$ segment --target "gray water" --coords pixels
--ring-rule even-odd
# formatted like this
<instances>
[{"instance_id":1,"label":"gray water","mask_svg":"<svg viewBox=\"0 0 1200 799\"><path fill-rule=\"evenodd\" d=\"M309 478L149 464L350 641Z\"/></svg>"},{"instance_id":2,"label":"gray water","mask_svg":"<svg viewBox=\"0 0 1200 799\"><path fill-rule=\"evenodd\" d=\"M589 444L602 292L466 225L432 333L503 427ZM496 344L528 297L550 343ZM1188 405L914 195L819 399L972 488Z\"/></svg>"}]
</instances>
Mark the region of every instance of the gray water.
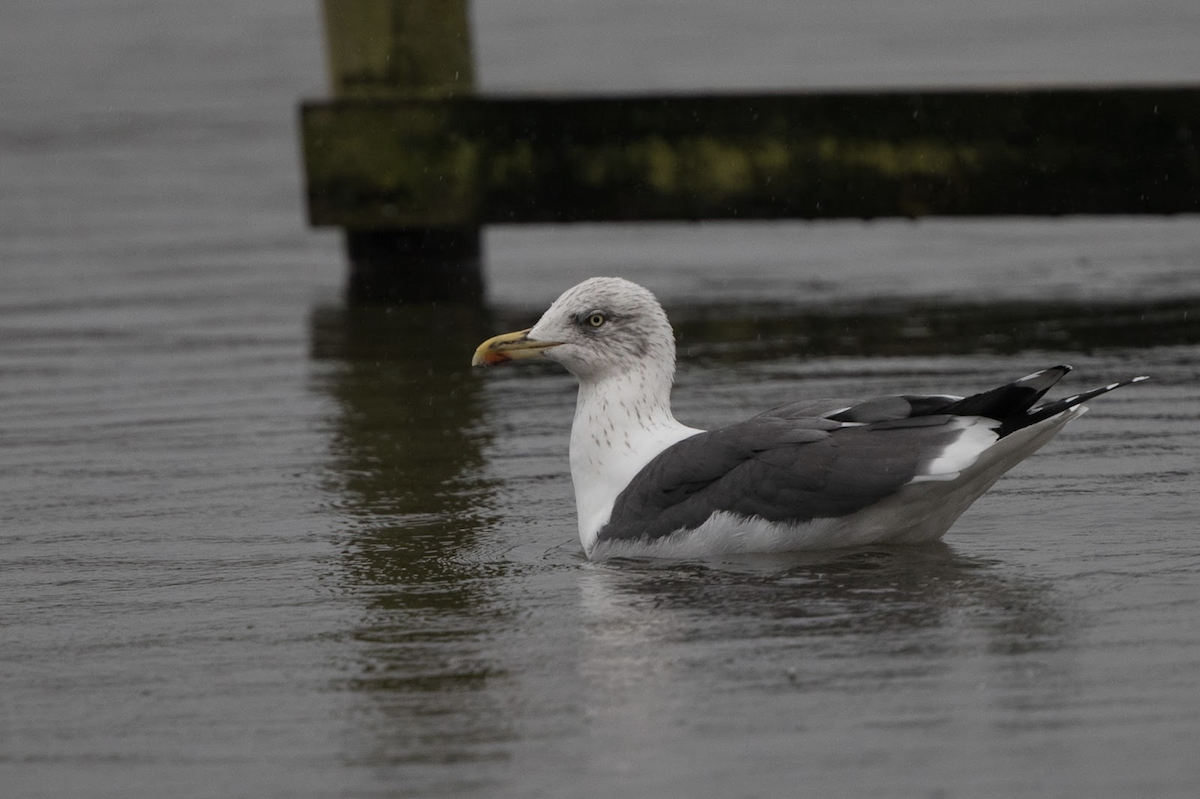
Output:
<instances>
[{"instance_id":1,"label":"gray water","mask_svg":"<svg viewBox=\"0 0 1200 799\"><path fill-rule=\"evenodd\" d=\"M308 3L9 0L0 27L0 751L0 795L17 797L306 796L1194 796L1200 735L1200 349L1200 222L1195 218L730 224L494 229L488 232L489 311L347 309L337 236L305 229L294 123L296 101L324 93L317 8ZM579 554L565 454L574 385L552 367L472 372L466 365L478 340L529 321L564 287L594 273L622 273L658 291L676 323L682 350L675 411L686 423L715 426L796 396L975 390L1056 362L1074 363L1070 389L1146 372L1155 380L1111 395L977 503L939 546L716 561L587 563ZM618 90L1194 80L1200 69L1200 17L1193 2L857 3L824 9L786 2L493 0L476 5L481 85L490 90Z\"/></svg>"}]
</instances>

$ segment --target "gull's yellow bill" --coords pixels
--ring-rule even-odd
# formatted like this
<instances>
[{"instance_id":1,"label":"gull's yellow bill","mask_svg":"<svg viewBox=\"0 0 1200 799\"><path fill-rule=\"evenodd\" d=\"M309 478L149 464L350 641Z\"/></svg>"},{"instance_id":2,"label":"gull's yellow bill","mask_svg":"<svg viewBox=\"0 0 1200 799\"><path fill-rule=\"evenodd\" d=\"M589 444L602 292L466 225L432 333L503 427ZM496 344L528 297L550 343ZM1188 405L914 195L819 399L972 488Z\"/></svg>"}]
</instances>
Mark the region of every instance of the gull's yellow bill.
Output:
<instances>
[{"instance_id":1,"label":"gull's yellow bill","mask_svg":"<svg viewBox=\"0 0 1200 799\"><path fill-rule=\"evenodd\" d=\"M559 342L530 340L527 335L532 328L499 335L484 341L476 350L472 359L472 366L495 366L515 360L536 358L542 355L545 350L559 345Z\"/></svg>"}]
</instances>

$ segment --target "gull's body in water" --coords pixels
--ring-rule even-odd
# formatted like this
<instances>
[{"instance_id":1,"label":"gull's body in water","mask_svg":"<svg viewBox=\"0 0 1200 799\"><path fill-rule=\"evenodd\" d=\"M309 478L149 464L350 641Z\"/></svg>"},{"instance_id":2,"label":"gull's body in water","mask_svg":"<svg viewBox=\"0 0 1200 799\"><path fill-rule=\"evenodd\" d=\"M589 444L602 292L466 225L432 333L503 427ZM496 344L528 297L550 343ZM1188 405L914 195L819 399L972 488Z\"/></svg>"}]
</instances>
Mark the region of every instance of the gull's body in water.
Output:
<instances>
[{"instance_id":1,"label":"gull's body in water","mask_svg":"<svg viewBox=\"0 0 1200 799\"><path fill-rule=\"evenodd\" d=\"M1001 475L1049 441L1068 422L1086 412L1083 402L1141 377L1038 405L1045 392L1070 370L1066 365L1045 369L994 390L968 397L902 395L858 401L820 400L789 403L729 427L707 432L678 423L669 406L675 366L674 334L663 309L648 290L620 278L592 278L562 293L533 328L489 339L476 350L473 365L494 365L520 359L543 358L558 362L580 379L580 388L569 448L582 547L591 559L621 555L676 557L843 547L886 542L924 542L938 539Z\"/></svg>"}]
</instances>

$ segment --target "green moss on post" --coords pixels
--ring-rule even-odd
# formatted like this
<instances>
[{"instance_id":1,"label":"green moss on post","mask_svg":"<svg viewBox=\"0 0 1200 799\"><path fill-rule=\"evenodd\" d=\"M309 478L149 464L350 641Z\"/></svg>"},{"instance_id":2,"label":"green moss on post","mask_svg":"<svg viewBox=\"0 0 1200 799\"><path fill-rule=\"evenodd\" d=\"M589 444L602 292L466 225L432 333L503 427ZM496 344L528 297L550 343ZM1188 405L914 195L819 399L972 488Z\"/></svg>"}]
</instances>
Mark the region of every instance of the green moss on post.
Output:
<instances>
[{"instance_id":1,"label":"green moss on post","mask_svg":"<svg viewBox=\"0 0 1200 799\"><path fill-rule=\"evenodd\" d=\"M416 225L449 227L493 223L750 218L814 218L952 215L1168 214L1200 211L1200 87L818 94L673 96L625 98L478 98L309 104L303 111L311 222L364 230Z\"/></svg>"},{"instance_id":2,"label":"green moss on post","mask_svg":"<svg viewBox=\"0 0 1200 799\"><path fill-rule=\"evenodd\" d=\"M324 0L324 12L330 78L336 97L360 99L372 98L393 99L398 96L441 98L473 94L474 76L468 16L464 0Z\"/></svg>"},{"instance_id":3,"label":"green moss on post","mask_svg":"<svg viewBox=\"0 0 1200 799\"><path fill-rule=\"evenodd\" d=\"M474 70L466 0L323 0L331 85L337 99L386 101L462 97L474 93ZM477 219L461 224L439 224L430 216L408 214L392 228L381 228L377 222L370 230L347 227L345 234L351 269L349 296L354 302L479 302L483 294L480 235ZM445 125L436 111L426 111L425 118L412 120L409 136L433 143L437 156L402 139L364 159L357 145L370 131L349 131L329 148L342 164L375 162L383 172L402 175L406 186L416 186L423 197L411 198L411 203L435 203L440 195L456 207L469 206L475 163L470 154L437 137Z\"/></svg>"},{"instance_id":4,"label":"green moss on post","mask_svg":"<svg viewBox=\"0 0 1200 799\"><path fill-rule=\"evenodd\" d=\"M1200 86L1000 90L687 95L619 97L475 97L466 0L324 0L334 101L304 104L302 124L310 222L345 228L351 269L350 297L357 301L481 300L480 225L494 223L648 220L918 216L1200 213Z\"/></svg>"}]
</instances>

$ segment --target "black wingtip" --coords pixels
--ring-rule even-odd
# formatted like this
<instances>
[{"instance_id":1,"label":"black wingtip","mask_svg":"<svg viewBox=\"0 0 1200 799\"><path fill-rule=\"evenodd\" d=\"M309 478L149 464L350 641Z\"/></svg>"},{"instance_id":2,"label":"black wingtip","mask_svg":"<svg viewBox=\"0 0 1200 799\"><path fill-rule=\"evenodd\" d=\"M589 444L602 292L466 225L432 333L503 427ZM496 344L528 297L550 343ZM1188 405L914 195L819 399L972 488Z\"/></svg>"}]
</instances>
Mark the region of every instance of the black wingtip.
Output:
<instances>
[{"instance_id":1,"label":"black wingtip","mask_svg":"<svg viewBox=\"0 0 1200 799\"><path fill-rule=\"evenodd\" d=\"M1000 432L1001 437L1022 428L1029 426L1080 405L1094 398L1119 388L1149 380L1149 376L1145 375L1114 382L1098 388L1076 394L1030 409L1023 415L1004 419Z\"/></svg>"},{"instance_id":2,"label":"black wingtip","mask_svg":"<svg viewBox=\"0 0 1200 799\"><path fill-rule=\"evenodd\" d=\"M1052 385L1074 369L1069 365L1062 364L1040 370L1025 376L1013 382L1013 385L1018 385L1030 383L1038 383L1047 387Z\"/></svg>"},{"instance_id":3,"label":"black wingtip","mask_svg":"<svg viewBox=\"0 0 1200 799\"><path fill-rule=\"evenodd\" d=\"M957 415L977 415L1003 420L1028 411L1059 381L1073 368L1068 365L1058 365L1035 372L992 390L965 398L944 408L941 412Z\"/></svg>"}]
</instances>

